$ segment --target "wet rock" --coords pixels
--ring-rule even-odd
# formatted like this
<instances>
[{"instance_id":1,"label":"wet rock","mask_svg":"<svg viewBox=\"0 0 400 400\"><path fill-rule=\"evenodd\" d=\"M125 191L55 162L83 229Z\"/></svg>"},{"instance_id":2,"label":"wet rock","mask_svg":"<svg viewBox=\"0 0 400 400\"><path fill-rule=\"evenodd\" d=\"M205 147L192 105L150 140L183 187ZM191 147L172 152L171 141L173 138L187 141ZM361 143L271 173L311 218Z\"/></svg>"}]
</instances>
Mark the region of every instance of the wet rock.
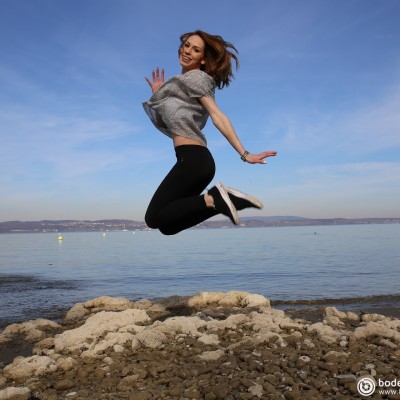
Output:
<instances>
[{"instance_id":1,"label":"wet rock","mask_svg":"<svg viewBox=\"0 0 400 400\"><path fill-rule=\"evenodd\" d=\"M208 324L200 318L196 316L194 317L172 317L167 319L163 322L156 322L153 327L162 332L176 335L181 333L186 334L190 334L196 336L201 336L199 329L204 327Z\"/></svg>"},{"instance_id":2,"label":"wet rock","mask_svg":"<svg viewBox=\"0 0 400 400\"><path fill-rule=\"evenodd\" d=\"M270 302L268 299L261 295L255 294L247 294L241 301L241 306L250 307L270 307Z\"/></svg>"},{"instance_id":3,"label":"wet rock","mask_svg":"<svg viewBox=\"0 0 400 400\"><path fill-rule=\"evenodd\" d=\"M215 304L225 307L236 307L240 306L249 307L256 307L265 306L269 307L270 303L268 299L261 295L255 294L251 294L247 292L237 291L231 291L226 293L218 292L203 292L199 293L193 297L188 300L188 306L198 308L204 307L208 305Z\"/></svg>"},{"instance_id":4,"label":"wet rock","mask_svg":"<svg viewBox=\"0 0 400 400\"><path fill-rule=\"evenodd\" d=\"M328 344L331 344L336 343L337 339L341 336L342 336L344 332L337 330L336 330L332 327L328 325L324 325L323 323L319 322L314 324L307 326L307 330L310 332L316 332L319 338L324 342Z\"/></svg>"},{"instance_id":5,"label":"wet rock","mask_svg":"<svg viewBox=\"0 0 400 400\"><path fill-rule=\"evenodd\" d=\"M160 347L167 339L166 335L162 332L155 330L148 329L140 332L136 335L136 339L142 344L142 346L155 349L156 348Z\"/></svg>"},{"instance_id":6,"label":"wet rock","mask_svg":"<svg viewBox=\"0 0 400 400\"><path fill-rule=\"evenodd\" d=\"M46 356L33 356L31 357L23 358L18 357L9 365L4 368L3 373L6 377L15 380L19 381L25 379L35 376L36 377L44 376L48 374L57 370L57 366L55 362L50 357Z\"/></svg>"},{"instance_id":7,"label":"wet rock","mask_svg":"<svg viewBox=\"0 0 400 400\"><path fill-rule=\"evenodd\" d=\"M57 367L64 371L69 371L73 369L76 365L77 363L72 357L68 357L66 358L60 357L60 358L56 360Z\"/></svg>"},{"instance_id":8,"label":"wet rock","mask_svg":"<svg viewBox=\"0 0 400 400\"><path fill-rule=\"evenodd\" d=\"M136 385L137 382L140 377L140 376L136 374L137 375L130 375L123 378L119 383L117 387L118 390L123 391L127 391L129 390Z\"/></svg>"},{"instance_id":9,"label":"wet rock","mask_svg":"<svg viewBox=\"0 0 400 400\"><path fill-rule=\"evenodd\" d=\"M194 296L189 299L188 299L187 303L189 307L198 308L202 308L207 306L211 304L218 304L218 303L225 295L225 293L221 292L200 292Z\"/></svg>"},{"instance_id":10,"label":"wet rock","mask_svg":"<svg viewBox=\"0 0 400 400\"><path fill-rule=\"evenodd\" d=\"M25 387L8 387L8 388L1 390L0 391L0 400L29 400L31 396L31 392L29 388Z\"/></svg>"},{"instance_id":11,"label":"wet rock","mask_svg":"<svg viewBox=\"0 0 400 400\"><path fill-rule=\"evenodd\" d=\"M311 359L309 356L300 356L297 361L297 368L302 368L310 363Z\"/></svg>"},{"instance_id":12,"label":"wet rock","mask_svg":"<svg viewBox=\"0 0 400 400\"><path fill-rule=\"evenodd\" d=\"M119 297L102 296L97 298L90 300L84 303L84 307L91 310L92 312L105 311L123 311L133 307L134 303L125 298Z\"/></svg>"},{"instance_id":13,"label":"wet rock","mask_svg":"<svg viewBox=\"0 0 400 400\"><path fill-rule=\"evenodd\" d=\"M397 326L395 326L389 322L385 319L378 322L371 321L366 323L366 325L356 328L354 332L354 338L358 340L359 339L367 339L378 336L383 338L392 340L392 341L400 343L400 334L397 330Z\"/></svg>"},{"instance_id":14,"label":"wet rock","mask_svg":"<svg viewBox=\"0 0 400 400\"><path fill-rule=\"evenodd\" d=\"M235 315L231 315L224 320L220 321L221 320L213 320L209 321L206 325L208 329L226 330L228 329L233 330L237 328L237 326L246 323L250 321L250 317L244 314L233 314Z\"/></svg>"},{"instance_id":15,"label":"wet rock","mask_svg":"<svg viewBox=\"0 0 400 400\"><path fill-rule=\"evenodd\" d=\"M54 384L54 388L58 391L63 391L71 389L75 387L75 383L73 380L69 379L64 379L59 381Z\"/></svg>"},{"instance_id":16,"label":"wet rock","mask_svg":"<svg viewBox=\"0 0 400 400\"><path fill-rule=\"evenodd\" d=\"M357 378L356 375L352 374L344 374L340 375L337 375L334 377L338 380L339 384L351 383L356 381Z\"/></svg>"},{"instance_id":17,"label":"wet rock","mask_svg":"<svg viewBox=\"0 0 400 400\"><path fill-rule=\"evenodd\" d=\"M344 327L345 325L339 318L339 317L332 315L328 315L323 321L324 324L329 325L333 327Z\"/></svg>"},{"instance_id":18,"label":"wet rock","mask_svg":"<svg viewBox=\"0 0 400 400\"><path fill-rule=\"evenodd\" d=\"M346 317L348 320L355 321L359 321L360 319L360 317L356 313L349 311L346 312Z\"/></svg>"},{"instance_id":19,"label":"wet rock","mask_svg":"<svg viewBox=\"0 0 400 400\"><path fill-rule=\"evenodd\" d=\"M148 313L161 314L166 312L167 310L167 309L164 305L156 303L154 304L153 304L147 309L146 310Z\"/></svg>"},{"instance_id":20,"label":"wet rock","mask_svg":"<svg viewBox=\"0 0 400 400\"><path fill-rule=\"evenodd\" d=\"M153 306L153 304L150 300L146 299L142 299L135 302L131 303L133 307L138 309L147 310L151 307Z\"/></svg>"},{"instance_id":21,"label":"wet rock","mask_svg":"<svg viewBox=\"0 0 400 400\"><path fill-rule=\"evenodd\" d=\"M72 307L67 313L64 318L65 323L66 322L73 322L78 321L82 319L86 316L90 314L90 310L89 309L85 307L83 303L78 303Z\"/></svg>"},{"instance_id":22,"label":"wet rock","mask_svg":"<svg viewBox=\"0 0 400 400\"><path fill-rule=\"evenodd\" d=\"M344 312L343 311L339 311L336 307L326 307L324 311L325 317L327 317L334 316L340 319L345 319L347 318L347 314Z\"/></svg>"},{"instance_id":23,"label":"wet rock","mask_svg":"<svg viewBox=\"0 0 400 400\"><path fill-rule=\"evenodd\" d=\"M61 326L57 323L49 320L43 319L37 319L21 323L8 325L0 335L3 341L5 342L14 338L18 336L22 336L29 342L34 343L46 338L48 332L52 332L61 329Z\"/></svg>"},{"instance_id":24,"label":"wet rock","mask_svg":"<svg viewBox=\"0 0 400 400\"><path fill-rule=\"evenodd\" d=\"M329 363L338 363L346 361L350 354L350 353L334 351L329 351L322 357L324 361L328 362Z\"/></svg>"},{"instance_id":25,"label":"wet rock","mask_svg":"<svg viewBox=\"0 0 400 400\"><path fill-rule=\"evenodd\" d=\"M361 317L361 321L364 322L377 322L381 321L386 320L386 317L383 315L374 313L372 314L363 314Z\"/></svg>"},{"instance_id":26,"label":"wet rock","mask_svg":"<svg viewBox=\"0 0 400 400\"><path fill-rule=\"evenodd\" d=\"M60 353L70 353L76 350L80 352L87 351L86 356L96 356L97 352L105 349L116 344L128 341L130 336L124 332L118 332L125 327L127 332L135 330L134 325L138 323L144 323L150 321L150 319L145 311L132 309L128 309L120 312L109 312L103 311L89 317L83 325L77 328L66 331L56 336L54 342L56 351ZM105 343L103 338L108 333L112 334L108 338L108 343ZM100 347L95 349L96 344Z\"/></svg>"},{"instance_id":27,"label":"wet rock","mask_svg":"<svg viewBox=\"0 0 400 400\"><path fill-rule=\"evenodd\" d=\"M214 334L204 334L198 338L198 341L206 345L217 345L220 343L218 335Z\"/></svg>"},{"instance_id":28,"label":"wet rock","mask_svg":"<svg viewBox=\"0 0 400 400\"><path fill-rule=\"evenodd\" d=\"M264 393L263 386L259 384L254 384L256 385L251 386L248 388L248 392L253 396L257 397L258 398L262 398L262 397Z\"/></svg>"},{"instance_id":29,"label":"wet rock","mask_svg":"<svg viewBox=\"0 0 400 400\"><path fill-rule=\"evenodd\" d=\"M224 351L220 350L215 350L217 351L206 351L202 353L199 357L203 360L209 361L213 360L217 360L220 358L224 355Z\"/></svg>"}]
</instances>

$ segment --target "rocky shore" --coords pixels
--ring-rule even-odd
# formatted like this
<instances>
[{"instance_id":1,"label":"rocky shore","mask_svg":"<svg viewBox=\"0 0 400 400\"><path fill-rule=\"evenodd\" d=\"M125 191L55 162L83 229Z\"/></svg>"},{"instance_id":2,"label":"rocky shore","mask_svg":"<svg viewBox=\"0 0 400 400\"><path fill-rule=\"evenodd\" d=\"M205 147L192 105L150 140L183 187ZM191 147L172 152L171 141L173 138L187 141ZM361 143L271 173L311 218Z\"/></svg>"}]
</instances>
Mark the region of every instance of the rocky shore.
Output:
<instances>
[{"instance_id":1,"label":"rocky shore","mask_svg":"<svg viewBox=\"0 0 400 400\"><path fill-rule=\"evenodd\" d=\"M233 399L382 399L400 399L400 320L378 314L365 314L341 311L334 307L326 307L318 318L310 318L304 313L290 313L272 308L268 299L260 295L243 292L213 293L203 292L189 298L171 298L158 302L143 300L133 302L123 298L100 297L74 306L67 312L62 323L41 319L7 326L0 335L0 400L115 399L141 400L160 399ZM374 378L376 382L391 382L393 391L382 394L378 383L375 391L363 397L358 390L368 391L369 387L360 387L363 378Z\"/></svg>"}]
</instances>

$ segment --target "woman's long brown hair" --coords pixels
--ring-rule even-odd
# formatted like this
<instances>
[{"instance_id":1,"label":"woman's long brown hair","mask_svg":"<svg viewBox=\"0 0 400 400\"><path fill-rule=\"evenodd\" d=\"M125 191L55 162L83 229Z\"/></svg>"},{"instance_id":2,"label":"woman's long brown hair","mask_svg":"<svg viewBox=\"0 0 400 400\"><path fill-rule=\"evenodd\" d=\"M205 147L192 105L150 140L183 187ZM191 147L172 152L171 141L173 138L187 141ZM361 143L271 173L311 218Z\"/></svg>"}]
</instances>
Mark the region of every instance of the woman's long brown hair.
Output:
<instances>
[{"instance_id":1,"label":"woman's long brown hair","mask_svg":"<svg viewBox=\"0 0 400 400\"><path fill-rule=\"evenodd\" d=\"M205 43L204 57L206 62L205 64L201 66L201 69L212 77L219 89L229 85L233 77L232 64L231 60L235 59L236 69L239 67L238 52L236 48L231 43L227 42L219 35L212 35L200 30L195 31L182 34L180 38L181 44L179 48L179 52L187 40L190 36L197 35L201 37Z\"/></svg>"}]
</instances>

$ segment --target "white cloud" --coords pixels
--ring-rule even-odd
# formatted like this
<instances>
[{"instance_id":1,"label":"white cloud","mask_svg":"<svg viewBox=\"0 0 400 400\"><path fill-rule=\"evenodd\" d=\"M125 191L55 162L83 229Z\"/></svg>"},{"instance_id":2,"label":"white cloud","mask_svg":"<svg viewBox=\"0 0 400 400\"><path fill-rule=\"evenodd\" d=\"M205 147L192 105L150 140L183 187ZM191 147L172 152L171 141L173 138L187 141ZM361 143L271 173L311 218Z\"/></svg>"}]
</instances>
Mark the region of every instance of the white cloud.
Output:
<instances>
[{"instance_id":1,"label":"white cloud","mask_svg":"<svg viewBox=\"0 0 400 400\"><path fill-rule=\"evenodd\" d=\"M286 215L291 214L312 217L386 217L397 217L400 212L398 201L400 197L400 163L380 162L365 162L361 163L311 166L300 168L295 175L294 183L271 188L264 194L268 200L268 214L272 215L283 209Z\"/></svg>"},{"instance_id":2,"label":"white cloud","mask_svg":"<svg viewBox=\"0 0 400 400\"><path fill-rule=\"evenodd\" d=\"M110 115L109 119L103 118L70 117L29 110L25 110L18 112L3 112L0 116L0 124L2 145L0 151L0 165L3 170L9 170L6 179L11 181L16 174L21 174L32 177L36 174L34 165L42 164L47 174L52 170L59 178L69 178L84 174L103 171L114 166L138 165L152 162L153 159L162 157L162 151L153 151L144 144L132 143L140 137L138 128L131 125L115 116ZM125 143L132 144L128 147Z\"/></svg>"},{"instance_id":3,"label":"white cloud","mask_svg":"<svg viewBox=\"0 0 400 400\"><path fill-rule=\"evenodd\" d=\"M394 91L385 99L355 112L342 122L341 131L341 135L344 140L342 148L350 146L357 152L367 153L382 149L389 149L400 146L400 86L398 85Z\"/></svg>"},{"instance_id":4,"label":"white cloud","mask_svg":"<svg viewBox=\"0 0 400 400\"><path fill-rule=\"evenodd\" d=\"M382 162L363 162L361 163L347 164L329 165L310 167L304 167L299 170L298 174L304 185L315 188L314 190L322 189L332 194L332 192L343 192L348 193L352 191L381 189L383 185L389 187L398 183L400 191L400 163Z\"/></svg>"},{"instance_id":5,"label":"white cloud","mask_svg":"<svg viewBox=\"0 0 400 400\"><path fill-rule=\"evenodd\" d=\"M329 113L302 108L296 111L286 111L281 114L269 115L265 131L277 133L273 136L278 143L279 148L291 151L314 151L318 149L324 153L329 153L334 156L336 151L339 159L342 154L367 155L382 150L389 150L400 146L400 85L395 85L394 89L384 98L370 101L362 107L343 112L333 111Z\"/></svg>"}]
</instances>

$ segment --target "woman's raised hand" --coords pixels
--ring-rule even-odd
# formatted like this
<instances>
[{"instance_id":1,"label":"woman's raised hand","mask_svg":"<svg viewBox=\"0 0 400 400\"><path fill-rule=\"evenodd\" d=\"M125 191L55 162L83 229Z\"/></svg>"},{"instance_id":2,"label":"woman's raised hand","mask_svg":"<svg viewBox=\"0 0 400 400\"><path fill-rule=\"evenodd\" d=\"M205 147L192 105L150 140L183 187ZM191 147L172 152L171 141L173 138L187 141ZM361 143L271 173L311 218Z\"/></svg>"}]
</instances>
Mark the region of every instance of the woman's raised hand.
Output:
<instances>
[{"instance_id":1,"label":"woman's raised hand","mask_svg":"<svg viewBox=\"0 0 400 400\"><path fill-rule=\"evenodd\" d=\"M266 164L265 158L274 156L278 155L276 151L266 151L259 154L254 154L250 153L246 155L246 162L253 164L259 163L260 164Z\"/></svg>"},{"instance_id":2,"label":"woman's raised hand","mask_svg":"<svg viewBox=\"0 0 400 400\"><path fill-rule=\"evenodd\" d=\"M155 71L154 69L152 72L152 78L153 82L151 82L149 78L145 77L145 79L151 88L153 93L164 83L164 68L161 69L161 74L158 66Z\"/></svg>"}]
</instances>

